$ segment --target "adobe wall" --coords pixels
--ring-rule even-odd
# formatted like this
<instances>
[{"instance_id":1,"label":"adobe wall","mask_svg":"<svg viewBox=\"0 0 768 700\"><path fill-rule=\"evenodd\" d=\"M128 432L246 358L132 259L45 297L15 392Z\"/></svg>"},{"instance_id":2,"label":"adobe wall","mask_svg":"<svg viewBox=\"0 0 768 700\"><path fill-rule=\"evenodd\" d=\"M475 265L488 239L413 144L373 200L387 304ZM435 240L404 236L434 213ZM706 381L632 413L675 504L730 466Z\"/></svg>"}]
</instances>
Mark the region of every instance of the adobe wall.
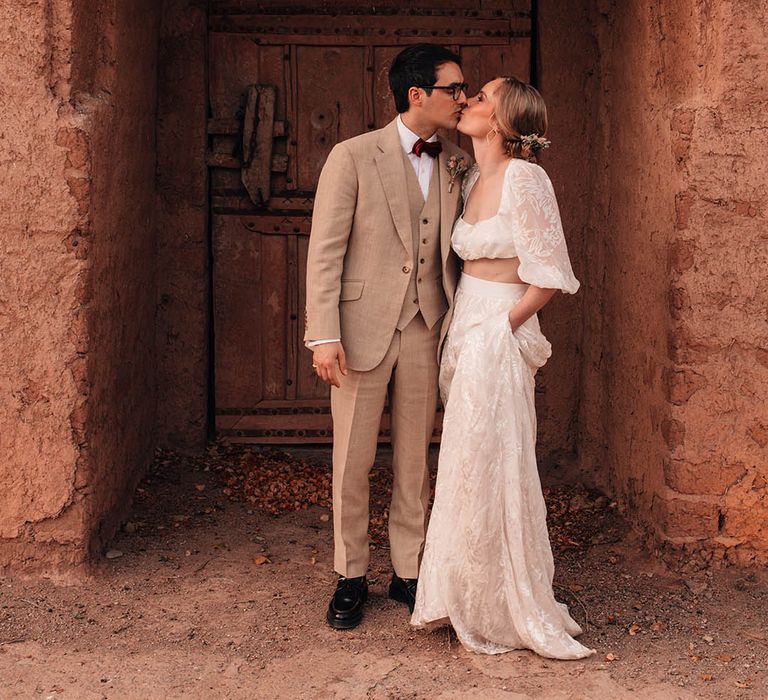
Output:
<instances>
[{"instance_id":1,"label":"adobe wall","mask_svg":"<svg viewBox=\"0 0 768 700\"><path fill-rule=\"evenodd\" d=\"M722 559L744 562L768 561L768 498L766 494L768 403L768 330L765 323L766 275L766 106L766 38L760 31L767 18L757 16L752 2L721 3L715 11L710 3L692 0L659 10L655 5L604 0L590 9L592 29L597 42L600 95L590 162L593 178L585 258L602 276L584 296L584 354L579 429L579 454L585 471L604 468L625 510L663 552L695 565Z\"/></svg>"},{"instance_id":2,"label":"adobe wall","mask_svg":"<svg viewBox=\"0 0 768 700\"><path fill-rule=\"evenodd\" d=\"M588 31L573 31L574 27L588 28L590 20L588 9L577 4L542 0L538 4L538 85L547 105L551 148L542 153L540 163L547 171L555 189L574 273L581 283L580 290L573 296L558 293L539 315L543 331L553 345L553 354L537 377L537 412L539 424L539 466L554 476L609 488L609 480L601 462L595 459L585 474L585 464L576 460L577 445L582 428L579 424L582 396L590 388L583 386L581 368L589 339L585 325L585 307L598 303L602 276L594 261L594 236L589 220L594 168L589 167L594 138L599 73L595 68L597 49L594 38Z\"/></svg>"},{"instance_id":3,"label":"adobe wall","mask_svg":"<svg viewBox=\"0 0 768 700\"><path fill-rule=\"evenodd\" d=\"M157 92L157 50L159 18L155 0L108 1L76 2L74 84L76 100L94 100L90 133L91 166L90 227L91 298L88 304L89 330L88 374L90 383L88 419L88 475L85 500L86 520L96 550L107 541L129 510L135 487L152 457L155 444L156 397L154 332L155 326L156 251L155 234L155 127Z\"/></svg>"},{"instance_id":4,"label":"adobe wall","mask_svg":"<svg viewBox=\"0 0 768 700\"><path fill-rule=\"evenodd\" d=\"M651 12L642 3L604 3L591 19L598 45L601 91L592 146L594 186L587 253L601 276L585 306L585 361L582 372L585 393L581 423L581 453L586 465L598 463L606 470L624 508L646 529L656 530L659 523L652 507L665 488L663 466L667 448L660 429L670 414L664 385L668 370L667 343L669 329L667 256L674 225L674 194L679 186L674 168L669 127L669 101L659 24Z\"/></svg>"},{"instance_id":5,"label":"adobe wall","mask_svg":"<svg viewBox=\"0 0 768 700\"><path fill-rule=\"evenodd\" d=\"M154 298L153 185L156 21L151 0L116 3L55 1L0 8L0 24L6 59L2 61L3 100L0 106L3 152L11 166L0 173L0 226L4 248L0 295L3 300L0 435L3 458L0 465L0 569L56 575L82 570L92 554L112 533L119 517L129 505L133 487L151 456L155 404L152 374Z\"/></svg>"},{"instance_id":6,"label":"adobe wall","mask_svg":"<svg viewBox=\"0 0 768 700\"><path fill-rule=\"evenodd\" d=\"M74 311L83 298L89 267L80 250L73 248L70 236L85 224L82 190L87 186L87 176L75 170L85 166L84 144L73 140L70 149L58 144L70 130L76 131L86 120L68 107L66 56L70 37L64 28L66 1L47 4L0 4L0 39L5 55L0 72L3 99L0 103L1 143L4 165L0 172L0 226L2 245L0 289L3 311L0 318L3 358L0 368L0 535L0 567L48 551L51 560L82 560L81 553L33 542L36 527L57 518L72 505L76 495L76 470L79 451L72 416L83 400L78 382L82 367L79 363ZM82 525L75 517L65 540L83 539Z\"/></svg>"},{"instance_id":7,"label":"adobe wall","mask_svg":"<svg viewBox=\"0 0 768 700\"><path fill-rule=\"evenodd\" d=\"M201 449L206 441L208 389L209 266L208 249L208 189L205 159L206 146L207 93L206 70L207 20L204 4L190 0L167 0L163 3L159 58L159 82L157 129L157 218L156 222L158 278L156 331L158 400L157 432L159 444L177 449Z\"/></svg>"},{"instance_id":8,"label":"adobe wall","mask_svg":"<svg viewBox=\"0 0 768 700\"><path fill-rule=\"evenodd\" d=\"M764 79L768 69L768 6L743 0L713 4L699 1L686 3L686 11L659 21L664 37L674 36L666 63L670 107L666 113L675 173L674 223L668 255L670 331L667 353L672 366L665 380L670 420L662 429L669 452L664 464L665 487L653 504L661 534L678 549L691 555L713 547L714 557L747 563L768 563L768 320L766 309L768 297L768 143L768 85ZM709 561L709 551L698 558Z\"/></svg>"}]
</instances>

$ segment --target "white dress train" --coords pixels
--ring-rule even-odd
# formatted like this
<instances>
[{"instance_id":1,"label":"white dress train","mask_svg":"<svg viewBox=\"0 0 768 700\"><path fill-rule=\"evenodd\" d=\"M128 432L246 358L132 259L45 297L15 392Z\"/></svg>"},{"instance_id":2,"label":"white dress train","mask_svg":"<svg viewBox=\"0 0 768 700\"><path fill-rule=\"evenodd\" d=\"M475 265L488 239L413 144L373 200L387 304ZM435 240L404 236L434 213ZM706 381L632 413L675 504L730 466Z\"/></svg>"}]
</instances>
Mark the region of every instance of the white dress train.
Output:
<instances>
[{"instance_id":1,"label":"white dress train","mask_svg":"<svg viewBox=\"0 0 768 700\"><path fill-rule=\"evenodd\" d=\"M583 658L595 652L572 638L583 631L569 615L567 607L555 600L552 587L554 565L546 523L546 511L536 463L536 420L534 400L534 375L550 356L551 346L541 332L535 314L512 333L506 314L526 292L527 284L505 284L476 279L465 274L461 277L440 370L440 388L445 408L435 499L429 525L411 624L421 627L450 622L465 649L491 655L517 649L530 649L542 656L561 659ZM453 246L464 259L483 257L521 257L520 277L526 282L575 292L578 286L569 264L553 190L543 170L534 164L512 160L508 166L499 214L473 226L460 219L454 231ZM465 200L477 174L471 171L465 181ZM530 184L527 195L520 194Z\"/></svg>"}]
</instances>

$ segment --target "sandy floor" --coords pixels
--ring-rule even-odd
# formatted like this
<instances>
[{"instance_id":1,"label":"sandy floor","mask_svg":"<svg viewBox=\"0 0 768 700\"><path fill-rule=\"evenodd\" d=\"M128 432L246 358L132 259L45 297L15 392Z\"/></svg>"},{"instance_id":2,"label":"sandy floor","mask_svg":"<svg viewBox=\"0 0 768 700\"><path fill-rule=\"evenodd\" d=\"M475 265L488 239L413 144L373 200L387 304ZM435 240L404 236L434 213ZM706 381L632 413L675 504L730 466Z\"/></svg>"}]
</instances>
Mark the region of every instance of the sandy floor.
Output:
<instances>
[{"instance_id":1,"label":"sandy floor","mask_svg":"<svg viewBox=\"0 0 768 700\"><path fill-rule=\"evenodd\" d=\"M585 661L565 662L546 660L524 651L486 658L465 652L446 629L419 633L409 628L406 608L385 598L390 570L385 546L373 550L370 600L364 624L352 631L336 632L325 625L324 612L336 578L332 571L332 532L327 510L319 505L275 516L238 499L201 460L162 459L141 486L131 519L94 577L75 587L0 578L0 698L320 698L601 699L768 698L768 600L763 572L730 570L679 576L640 553L639 543L614 510L587 542L577 512L588 507L583 492L571 500L571 509L551 506L560 544L572 540L573 546L556 546L557 594L586 627L583 642L598 649L598 656Z\"/></svg>"}]
</instances>

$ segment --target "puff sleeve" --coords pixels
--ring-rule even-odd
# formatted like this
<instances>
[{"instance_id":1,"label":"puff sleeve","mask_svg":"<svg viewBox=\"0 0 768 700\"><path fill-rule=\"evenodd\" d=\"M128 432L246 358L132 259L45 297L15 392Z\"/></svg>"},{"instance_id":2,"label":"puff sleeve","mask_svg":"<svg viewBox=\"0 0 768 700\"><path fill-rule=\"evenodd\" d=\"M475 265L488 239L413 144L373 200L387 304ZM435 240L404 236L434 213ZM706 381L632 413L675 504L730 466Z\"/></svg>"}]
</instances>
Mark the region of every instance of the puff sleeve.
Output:
<instances>
[{"instance_id":1,"label":"puff sleeve","mask_svg":"<svg viewBox=\"0 0 768 700\"><path fill-rule=\"evenodd\" d=\"M552 183L544 170L538 165L514 158L505 175L505 208L504 217L512 232L517 255L520 261L518 276L525 282L542 288L557 289L572 294L578 290L580 284L574 275L569 258L558 207Z\"/></svg>"}]
</instances>

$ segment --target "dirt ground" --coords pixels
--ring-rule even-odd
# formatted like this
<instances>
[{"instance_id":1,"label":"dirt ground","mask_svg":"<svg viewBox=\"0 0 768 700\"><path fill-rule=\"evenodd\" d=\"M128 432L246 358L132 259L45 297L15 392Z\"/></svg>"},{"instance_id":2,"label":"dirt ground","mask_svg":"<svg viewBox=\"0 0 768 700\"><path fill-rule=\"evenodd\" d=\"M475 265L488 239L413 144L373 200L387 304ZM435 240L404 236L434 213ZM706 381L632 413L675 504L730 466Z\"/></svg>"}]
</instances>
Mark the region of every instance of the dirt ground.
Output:
<instances>
[{"instance_id":1,"label":"dirt ground","mask_svg":"<svg viewBox=\"0 0 768 700\"><path fill-rule=\"evenodd\" d=\"M550 485L546 489L557 568L556 593L586 630L581 641L599 650L597 656L581 661L551 661L523 650L488 658L465 652L447 628L431 632L411 630L406 608L385 597L391 571L383 533L389 453L382 449L373 482L374 501L371 594L364 621L355 631L337 632L325 625L324 612L336 580L332 568L332 527L327 506L328 451L293 450L292 457L270 454L266 463L273 473L265 480L260 453L212 448L204 459L162 453L137 492L133 514L92 577L78 585L60 586L49 582L0 579L0 698L310 698L571 699L768 698L768 601L764 572L736 570L678 574L647 556L610 499L581 488Z\"/></svg>"}]
</instances>

